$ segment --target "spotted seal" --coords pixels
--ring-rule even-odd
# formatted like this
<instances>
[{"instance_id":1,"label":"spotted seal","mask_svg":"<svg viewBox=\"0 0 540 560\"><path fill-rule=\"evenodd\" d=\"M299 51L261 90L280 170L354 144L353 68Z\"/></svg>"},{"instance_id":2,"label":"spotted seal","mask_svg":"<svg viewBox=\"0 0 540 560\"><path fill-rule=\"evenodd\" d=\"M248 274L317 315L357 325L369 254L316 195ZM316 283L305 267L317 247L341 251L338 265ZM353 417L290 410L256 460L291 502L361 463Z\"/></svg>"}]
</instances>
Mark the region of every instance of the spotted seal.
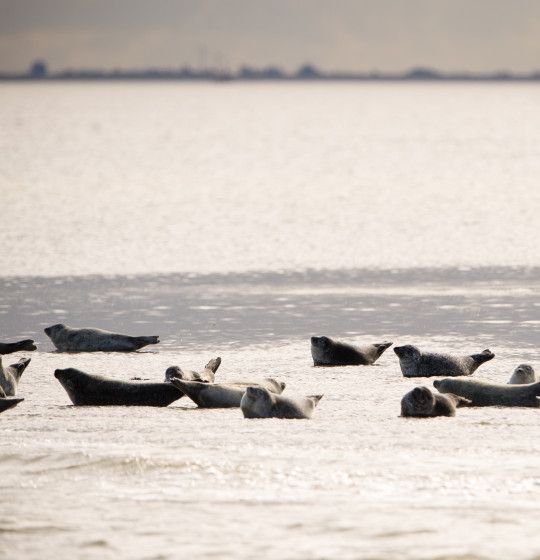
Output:
<instances>
[{"instance_id":1,"label":"spotted seal","mask_svg":"<svg viewBox=\"0 0 540 560\"><path fill-rule=\"evenodd\" d=\"M57 349L62 352L95 352L99 351L106 352L126 352L138 350L148 345L159 343L159 336L140 336L136 337L114 333L104 330L92 328L71 328L63 324L58 324L45 328L44 331L51 340Z\"/></svg>"},{"instance_id":2,"label":"spotted seal","mask_svg":"<svg viewBox=\"0 0 540 560\"><path fill-rule=\"evenodd\" d=\"M221 363L221 358L217 356L217 358L210 360L202 372L197 372L189 370L183 370L177 366L168 367L165 373L165 382L169 382L173 377L189 381L197 381L205 383L213 383L215 378L215 374Z\"/></svg>"},{"instance_id":3,"label":"spotted seal","mask_svg":"<svg viewBox=\"0 0 540 560\"><path fill-rule=\"evenodd\" d=\"M0 386L3 390L6 396L15 396L16 394L18 385L23 372L24 372L31 360L30 358L22 358L16 363L6 367L3 367L1 357L0 359Z\"/></svg>"},{"instance_id":4,"label":"spotted seal","mask_svg":"<svg viewBox=\"0 0 540 560\"><path fill-rule=\"evenodd\" d=\"M162 407L167 406L184 395L169 383L148 383L123 381L96 375L89 374L74 368L67 369L57 369L54 374L65 390L74 405L81 406L147 406Z\"/></svg>"},{"instance_id":5,"label":"spotted seal","mask_svg":"<svg viewBox=\"0 0 540 560\"><path fill-rule=\"evenodd\" d=\"M269 418L292 419L310 419L323 395L314 395L301 398L293 398L277 394L273 394L263 387L255 387L251 386L246 389L240 403L240 407L245 418Z\"/></svg>"},{"instance_id":6,"label":"spotted seal","mask_svg":"<svg viewBox=\"0 0 540 560\"><path fill-rule=\"evenodd\" d=\"M416 347L412 345L411 344L393 348L399 359L401 369L403 376L408 377L454 376L458 376L471 375L483 363L493 359L494 355L491 351L487 349L480 353L467 356L455 356L444 354L426 352L422 352Z\"/></svg>"},{"instance_id":7,"label":"spotted seal","mask_svg":"<svg viewBox=\"0 0 540 560\"><path fill-rule=\"evenodd\" d=\"M445 395L441 394L434 394L428 387L417 387L403 396L401 403L401 416L406 417L426 417L449 416L455 416L456 408L462 406L470 406L472 401L450 393Z\"/></svg>"},{"instance_id":8,"label":"spotted seal","mask_svg":"<svg viewBox=\"0 0 540 560\"><path fill-rule=\"evenodd\" d=\"M228 408L239 407L241 402L242 397L249 386L254 386L263 387L273 393L279 394L285 389L285 383L277 381L272 378L266 378L257 383L249 383L241 382L218 384L211 384L194 381L187 381L173 377L170 382L189 397L200 408Z\"/></svg>"},{"instance_id":9,"label":"spotted seal","mask_svg":"<svg viewBox=\"0 0 540 560\"><path fill-rule=\"evenodd\" d=\"M435 380L433 383L436 389L442 393L452 393L470 400L473 406L499 406L536 407L540 406L540 399L536 398L540 395L540 382L526 385L514 385L495 383L474 379L446 378L441 380Z\"/></svg>"},{"instance_id":10,"label":"spotted seal","mask_svg":"<svg viewBox=\"0 0 540 560\"><path fill-rule=\"evenodd\" d=\"M21 351L32 351L36 350L36 347L34 341L30 339L26 339L17 342L9 343L0 343L0 355L5 355Z\"/></svg>"},{"instance_id":11,"label":"spotted seal","mask_svg":"<svg viewBox=\"0 0 540 560\"><path fill-rule=\"evenodd\" d=\"M517 366L507 384L528 384L535 383L536 379L535 372L532 366L528 364L521 364Z\"/></svg>"},{"instance_id":12,"label":"spotted seal","mask_svg":"<svg viewBox=\"0 0 540 560\"><path fill-rule=\"evenodd\" d=\"M357 346L350 344L333 340L325 336L316 337L314 335L311 339L311 353L315 366L335 366L358 365L371 365L381 356L384 351L392 345L392 342L377 343L364 346Z\"/></svg>"}]
</instances>

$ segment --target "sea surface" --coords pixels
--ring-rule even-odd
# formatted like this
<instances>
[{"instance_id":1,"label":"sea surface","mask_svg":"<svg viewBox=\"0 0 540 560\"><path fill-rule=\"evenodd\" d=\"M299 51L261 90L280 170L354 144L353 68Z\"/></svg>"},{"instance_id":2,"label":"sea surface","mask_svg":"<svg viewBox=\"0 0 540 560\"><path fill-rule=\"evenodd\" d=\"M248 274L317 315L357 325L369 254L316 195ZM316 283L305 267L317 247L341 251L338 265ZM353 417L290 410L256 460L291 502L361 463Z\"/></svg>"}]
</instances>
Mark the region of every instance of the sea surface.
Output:
<instances>
[{"instance_id":1,"label":"sea surface","mask_svg":"<svg viewBox=\"0 0 540 560\"><path fill-rule=\"evenodd\" d=\"M538 84L364 84L4 83L0 85L0 342L34 337L39 351L2 357L4 365L31 356L18 391L25 401L0 416L0 559L274 559L467 560L540 559L540 410L508 408L459 409L455 418L407 419L399 417L401 397L416 385L432 386L432 379L403 379L395 353L389 348L373 367L313 368L308 338L323 334L358 344L385 341L463 355L490 348L497 357L479 368L474 377L505 383L518 363L531 363L540 374L540 119ZM160 381L170 364L196 370L218 355L223 360L215 381L274 377L287 383L286 393L300 395L325 393L311 421L245 420L239 410L199 410L185 397L166 408L74 407L52 372L68 366L121 379L137 377ZM58 354L42 328L60 322L75 326L94 326L134 335L160 335L161 343L130 354Z\"/></svg>"}]
</instances>

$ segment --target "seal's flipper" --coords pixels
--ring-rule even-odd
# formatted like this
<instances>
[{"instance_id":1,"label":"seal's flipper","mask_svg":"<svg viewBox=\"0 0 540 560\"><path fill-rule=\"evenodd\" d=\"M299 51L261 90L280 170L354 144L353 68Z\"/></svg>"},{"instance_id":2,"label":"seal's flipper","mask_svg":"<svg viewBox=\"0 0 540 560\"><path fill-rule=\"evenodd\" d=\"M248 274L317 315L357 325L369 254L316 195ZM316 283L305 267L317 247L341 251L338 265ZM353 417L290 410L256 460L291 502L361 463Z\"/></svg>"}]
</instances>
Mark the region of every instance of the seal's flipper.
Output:
<instances>
[{"instance_id":1,"label":"seal's flipper","mask_svg":"<svg viewBox=\"0 0 540 560\"><path fill-rule=\"evenodd\" d=\"M25 370L26 368L29 364L31 360L30 358L22 358L20 361L15 364L11 364L10 368L13 368L13 372L17 380L18 381Z\"/></svg>"},{"instance_id":2,"label":"seal's flipper","mask_svg":"<svg viewBox=\"0 0 540 560\"><path fill-rule=\"evenodd\" d=\"M488 349L485 350L478 354L474 354L471 356L474 360L476 363L481 364L490 360L494 358L495 354Z\"/></svg>"},{"instance_id":3,"label":"seal's flipper","mask_svg":"<svg viewBox=\"0 0 540 560\"><path fill-rule=\"evenodd\" d=\"M323 397L325 395L321 394L319 395L309 395L307 398L311 400L313 402L314 406L317 406L320 401Z\"/></svg>"},{"instance_id":4,"label":"seal's flipper","mask_svg":"<svg viewBox=\"0 0 540 560\"><path fill-rule=\"evenodd\" d=\"M206 369L210 370L212 373L216 373L221 363L221 359L222 358L218 357L209 361L205 368Z\"/></svg>"}]
</instances>

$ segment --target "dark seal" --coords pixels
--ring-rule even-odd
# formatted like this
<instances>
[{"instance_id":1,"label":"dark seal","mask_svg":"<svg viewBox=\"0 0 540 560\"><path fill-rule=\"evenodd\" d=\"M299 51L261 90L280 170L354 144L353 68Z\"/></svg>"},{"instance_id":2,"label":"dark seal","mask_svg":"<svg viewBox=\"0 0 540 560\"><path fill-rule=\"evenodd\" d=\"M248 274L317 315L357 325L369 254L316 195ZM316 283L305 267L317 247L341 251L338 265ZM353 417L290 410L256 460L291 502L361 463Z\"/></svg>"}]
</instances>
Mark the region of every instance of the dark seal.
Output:
<instances>
[{"instance_id":1,"label":"dark seal","mask_svg":"<svg viewBox=\"0 0 540 560\"><path fill-rule=\"evenodd\" d=\"M336 366L359 365L371 365L381 356L384 351L392 345L392 342L385 342L372 344L364 346L357 346L343 342L335 341L330 338L325 336L317 337L313 336L311 339L311 353L315 366Z\"/></svg>"},{"instance_id":2,"label":"dark seal","mask_svg":"<svg viewBox=\"0 0 540 560\"><path fill-rule=\"evenodd\" d=\"M443 394L434 394L428 387L417 387L403 396L401 403L401 416L406 417L426 417L449 416L455 416L456 408L462 406L471 406L471 401L453 394L441 395Z\"/></svg>"}]
</instances>

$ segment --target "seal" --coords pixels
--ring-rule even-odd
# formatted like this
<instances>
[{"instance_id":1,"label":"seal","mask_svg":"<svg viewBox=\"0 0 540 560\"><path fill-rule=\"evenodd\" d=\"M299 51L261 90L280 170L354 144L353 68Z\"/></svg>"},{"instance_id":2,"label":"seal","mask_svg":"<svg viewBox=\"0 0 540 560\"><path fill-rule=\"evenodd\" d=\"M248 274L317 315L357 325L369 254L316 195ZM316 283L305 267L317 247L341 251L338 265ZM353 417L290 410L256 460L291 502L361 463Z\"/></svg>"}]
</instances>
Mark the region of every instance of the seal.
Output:
<instances>
[{"instance_id":1,"label":"seal","mask_svg":"<svg viewBox=\"0 0 540 560\"><path fill-rule=\"evenodd\" d=\"M136 337L114 333L100 329L88 328L80 328L82 329L71 328L63 324L58 324L45 328L44 331L51 340L57 349L62 352L95 352L99 351L108 352L126 352L138 350L148 345L159 343L159 336L142 336Z\"/></svg>"},{"instance_id":2,"label":"seal","mask_svg":"<svg viewBox=\"0 0 540 560\"><path fill-rule=\"evenodd\" d=\"M0 343L0 355L4 355L9 354L16 352L23 351L32 351L36 350L36 347L34 341L30 339L26 339L17 342L11 343Z\"/></svg>"},{"instance_id":3,"label":"seal","mask_svg":"<svg viewBox=\"0 0 540 560\"><path fill-rule=\"evenodd\" d=\"M31 360L30 358L22 358L16 363L4 368L2 364L2 361L0 357L0 385L6 396L15 396L16 394L19 382L22 375Z\"/></svg>"},{"instance_id":4,"label":"seal","mask_svg":"<svg viewBox=\"0 0 540 560\"><path fill-rule=\"evenodd\" d=\"M364 346L356 346L346 343L332 340L331 338L325 336L317 337L313 336L311 339L311 353L315 366L335 366L358 365L371 365L381 356L384 351L392 345L392 342L377 343Z\"/></svg>"},{"instance_id":5,"label":"seal","mask_svg":"<svg viewBox=\"0 0 540 560\"><path fill-rule=\"evenodd\" d=\"M213 383L215 378L215 374L221 363L221 358L217 356L217 358L210 360L202 372L197 372L189 370L183 370L177 366L168 367L165 373L165 382L169 382L173 377L189 381L197 381L205 383Z\"/></svg>"},{"instance_id":6,"label":"seal","mask_svg":"<svg viewBox=\"0 0 540 560\"><path fill-rule=\"evenodd\" d=\"M526 385L514 385L495 383L473 379L446 378L441 380L435 380L433 383L436 389L441 393L452 393L470 400L473 406L483 406L536 407L540 406L540 399L536 398L540 395L540 382Z\"/></svg>"},{"instance_id":7,"label":"seal","mask_svg":"<svg viewBox=\"0 0 540 560\"><path fill-rule=\"evenodd\" d=\"M507 384L528 384L535 383L536 379L535 372L532 366L528 364L521 364L516 367L513 374Z\"/></svg>"},{"instance_id":8,"label":"seal","mask_svg":"<svg viewBox=\"0 0 540 560\"><path fill-rule=\"evenodd\" d=\"M271 378L266 378L256 384L242 382L222 384L211 384L194 381L187 381L176 378L172 378L171 383L189 397L200 408L236 408L240 406L241 400L247 388L251 386L263 387L267 390L273 393L279 394L285 389L285 383L277 381Z\"/></svg>"},{"instance_id":9,"label":"seal","mask_svg":"<svg viewBox=\"0 0 540 560\"><path fill-rule=\"evenodd\" d=\"M393 349L399 359L401 369L403 376L408 377L454 376L472 375L481 364L493 359L494 355L491 351L487 349L480 353L467 356L454 356L445 354L422 352L416 347L411 345L398 346Z\"/></svg>"},{"instance_id":10,"label":"seal","mask_svg":"<svg viewBox=\"0 0 540 560\"><path fill-rule=\"evenodd\" d=\"M450 393L445 395L441 394L434 394L428 387L417 387L403 396L401 403L401 416L406 417L426 417L449 416L455 416L456 408L462 406L470 406L472 401Z\"/></svg>"},{"instance_id":11,"label":"seal","mask_svg":"<svg viewBox=\"0 0 540 560\"><path fill-rule=\"evenodd\" d=\"M269 418L292 419L310 419L323 395L316 395L299 398L284 397L283 395L273 394L263 387L255 387L251 386L246 389L240 403L240 407L245 418Z\"/></svg>"},{"instance_id":12,"label":"seal","mask_svg":"<svg viewBox=\"0 0 540 560\"><path fill-rule=\"evenodd\" d=\"M57 369L54 374L67 393L73 404L77 406L144 406L165 407L183 396L181 392L169 383L143 383L117 380L96 375L89 374L74 368Z\"/></svg>"},{"instance_id":13,"label":"seal","mask_svg":"<svg viewBox=\"0 0 540 560\"><path fill-rule=\"evenodd\" d=\"M7 398L5 393L0 386L0 414L6 410L15 406L24 400L23 398Z\"/></svg>"}]
</instances>

